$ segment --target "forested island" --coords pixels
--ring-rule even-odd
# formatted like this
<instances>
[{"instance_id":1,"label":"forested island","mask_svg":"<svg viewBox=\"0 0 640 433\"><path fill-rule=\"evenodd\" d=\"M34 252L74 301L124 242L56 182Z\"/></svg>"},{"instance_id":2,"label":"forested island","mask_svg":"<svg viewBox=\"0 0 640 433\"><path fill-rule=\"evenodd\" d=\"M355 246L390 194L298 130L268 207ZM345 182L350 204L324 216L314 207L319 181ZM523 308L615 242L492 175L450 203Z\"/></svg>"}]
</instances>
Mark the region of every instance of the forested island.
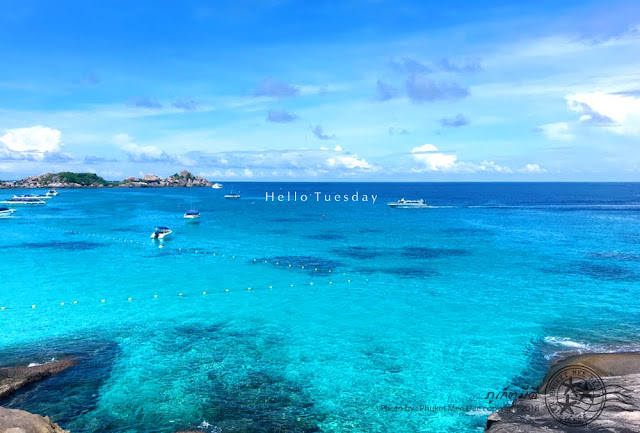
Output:
<instances>
[{"instance_id":1,"label":"forested island","mask_svg":"<svg viewBox=\"0 0 640 433\"><path fill-rule=\"evenodd\" d=\"M128 177L121 181L109 181L94 173L77 173L71 172L49 173L29 177L16 181L0 181L0 188L105 188L113 187L136 188L161 187L210 187L213 183L206 179L200 176L195 176L187 170L184 170L166 178L162 178L153 174L148 174L140 178L134 177Z\"/></svg>"}]
</instances>

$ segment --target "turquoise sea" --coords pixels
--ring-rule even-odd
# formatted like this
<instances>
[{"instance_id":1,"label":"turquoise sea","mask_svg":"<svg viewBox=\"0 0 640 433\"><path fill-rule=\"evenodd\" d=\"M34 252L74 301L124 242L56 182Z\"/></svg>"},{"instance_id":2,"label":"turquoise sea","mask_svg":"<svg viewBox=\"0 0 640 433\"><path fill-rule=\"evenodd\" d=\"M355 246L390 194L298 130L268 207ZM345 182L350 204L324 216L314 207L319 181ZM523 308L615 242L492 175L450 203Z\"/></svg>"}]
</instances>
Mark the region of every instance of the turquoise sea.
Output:
<instances>
[{"instance_id":1,"label":"turquoise sea","mask_svg":"<svg viewBox=\"0 0 640 433\"><path fill-rule=\"evenodd\" d=\"M0 276L0 365L39 363L70 354L81 360L77 366L23 390L0 404L48 415L74 433L107 432L173 432L189 428L212 432L480 432L492 407L509 404L509 400L489 401L486 395L507 389L521 392L537 385L551 360L564 352L637 350L640 330L640 183L552 183L242 183L215 189L103 189L63 190L43 208L19 210L13 217L1 219ZM265 202L265 193L287 193L378 194L378 202ZM385 202L402 198L425 198L433 207L421 210L390 209ZM172 227L174 234L162 243L148 239L156 224ZM199 223L187 223L181 216L191 203L203 213ZM222 197L231 187L242 192L242 201L229 201ZM35 191L3 190L4 196Z\"/></svg>"}]
</instances>

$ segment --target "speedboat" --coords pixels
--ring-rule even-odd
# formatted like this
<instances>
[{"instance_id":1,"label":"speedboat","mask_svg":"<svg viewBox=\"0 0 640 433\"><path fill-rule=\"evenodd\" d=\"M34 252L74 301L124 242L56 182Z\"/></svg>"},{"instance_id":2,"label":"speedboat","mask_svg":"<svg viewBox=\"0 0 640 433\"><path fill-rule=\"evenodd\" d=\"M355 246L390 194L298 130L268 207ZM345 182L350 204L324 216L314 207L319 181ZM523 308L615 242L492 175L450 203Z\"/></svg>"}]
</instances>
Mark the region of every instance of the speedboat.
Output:
<instances>
[{"instance_id":1,"label":"speedboat","mask_svg":"<svg viewBox=\"0 0 640 433\"><path fill-rule=\"evenodd\" d=\"M428 206L424 199L414 200L407 200L403 198L395 202L391 202L387 203L388 206L394 208L427 208Z\"/></svg>"},{"instance_id":2,"label":"speedboat","mask_svg":"<svg viewBox=\"0 0 640 433\"><path fill-rule=\"evenodd\" d=\"M48 196L57 196L59 193L53 188L49 190L46 194Z\"/></svg>"},{"instance_id":3,"label":"speedboat","mask_svg":"<svg viewBox=\"0 0 640 433\"><path fill-rule=\"evenodd\" d=\"M12 207L19 206L44 206L47 202L43 200L37 198L25 197L16 197L0 201L0 205L4 205Z\"/></svg>"},{"instance_id":4,"label":"speedboat","mask_svg":"<svg viewBox=\"0 0 640 433\"><path fill-rule=\"evenodd\" d=\"M199 219L200 217L200 212L197 210L192 209L185 212L184 217L186 219Z\"/></svg>"},{"instance_id":5,"label":"speedboat","mask_svg":"<svg viewBox=\"0 0 640 433\"><path fill-rule=\"evenodd\" d=\"M240 199L241 197L239 193L235 193L231 192L230 194L227 194L223 197L226 199L232 199L230 200Z\"/></svg>"},{"instance_id":6,"label":"speedboat","mask_svg":"<svg viewBox=\"0 0 640 433\"><path fill-rule=\"evenodd\" d=\"M0 217L10 216L11 215L15 212L16 212L16 209L9 208L5 207L0 207Z\"/></svg>"},{"instance_id":7,"label":"speedboat","mask_svg":"<svg viewBox=\"0 0 640 433\"><path fill-rule=\"evenodd\" d=\"M214 183L211 187L214 189L222 189L223 187L223 185L219 183Z\"/></svg>"},{"instance_id":8,"label":"speedboat","mask_svg":"<svg viewBox=\"0 0 640 433\"><path fill-rule=\"evenodd\" d=\"M23 198L30 199L47 200L53 197L49 196L50 195L37 195L23 194L21 195L14 195L13 198Z\"/></svg>"},{"instance_id":9,"label":"speedboat","mask_svg":"<svg viewBox=\"0 0 640 433\"><path fill-rule=\"evenodd\" d=\"M156 227L155 232L151 234L151 239L160 239L160 240L164 238L172 233L172 230L167 227L165 227L159 226L161 227Z\"/></svg>"}]
</instances>

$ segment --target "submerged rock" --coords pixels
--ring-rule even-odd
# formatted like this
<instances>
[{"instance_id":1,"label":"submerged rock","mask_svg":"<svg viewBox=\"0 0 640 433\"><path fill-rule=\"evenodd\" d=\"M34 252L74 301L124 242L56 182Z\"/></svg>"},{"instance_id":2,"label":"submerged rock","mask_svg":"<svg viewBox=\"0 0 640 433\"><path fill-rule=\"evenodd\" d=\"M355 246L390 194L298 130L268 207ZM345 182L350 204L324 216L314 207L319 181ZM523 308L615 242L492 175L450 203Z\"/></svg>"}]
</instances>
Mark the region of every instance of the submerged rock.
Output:
<instances>
[{"instance_id":1,"label":"submerged rock","mask_svg":"<svg viewBox=\"0 0 640 433\"><path fill-rule=\"evenodd\" d=\"M583 433L596 431L600 432L623 433L640 431L640 359L640 352L588 354L567 357L557 362L549 369L538 390L539 394L533 400L530 396L517 398L510 406L488 416L485 432L492 433L527 433L558 432Z\"/></svg>"},{"instance_id":2,"label":"submerged rock","mask_svg":"<svg viewBox=\"0 0 640 433\"><path fill-rule=\"evenodd\" d=\"M70 357L60 359L44 364L32 366L21 366L0 368L0 400L5 399L18 390L29 384L45 379L77 364L77 360Z\"/></svg>"},{"instance_id":3,"label":"submerged rock","mask_svg":"<svg viewBox=\"0 0 640 433\"><path fill-rule=\"evenodd\" d=\"M39 415L32 414L28 412L16 409L7 409L0 406L0 432L5 433L69 433L69 431L63 429L59 426L51 421L48 417L43 417Z\"/></svg>"}]
</instances>

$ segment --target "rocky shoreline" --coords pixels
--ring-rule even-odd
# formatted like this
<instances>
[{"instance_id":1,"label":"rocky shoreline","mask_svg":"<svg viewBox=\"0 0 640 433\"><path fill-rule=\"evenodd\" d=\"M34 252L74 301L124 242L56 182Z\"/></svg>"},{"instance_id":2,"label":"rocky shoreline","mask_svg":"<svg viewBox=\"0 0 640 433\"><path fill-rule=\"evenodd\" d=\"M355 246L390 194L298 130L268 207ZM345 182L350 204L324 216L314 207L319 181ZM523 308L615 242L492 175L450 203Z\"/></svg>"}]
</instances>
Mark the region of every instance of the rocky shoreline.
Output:
<instances>
[{"instance_id":1,"label":"rocky shoreline","mask_svg":"<svg viewBox=\"0 0 640 433\"><path fill-rule=\"evenodd\" d=\"M200 176L195 176L187 170L184 170L166 178L163 178L153 174L148 174L139 178L135 177L128 177L121 181L108 181L93 173L74 173L70 172L52 173L47 173L36 176L29 177L16 181L0 181L0 189L27 189L50 188L62 189L69 188L147 188L170 187L211 187L214 183Z\"/></svg>"},{"instance_id":2,"label":"rocky shoreline","mask_svg":"<svg viewBox=\"0 0 640 433\"><path fill-rule=\"evenodd\" d=\"M553 364L545 376L534 399L529 396L517 398L511 405L488 416L485 433L534 433L557 432L577 433L598 432L623 433L640 432L640 352L627 352L625 353L598 353L570 356L562 359Z\"/></svg>"},{"instance_id":3,"label":"rocky shoreline","mask_svg":"<svg viewBox=\"0 0 640 433\"><path fill-rule=\"evenodd\" d=\"M53 360L45 364L7 367L0 368L0 402L21 389L35 382L46 379L78 364L78 360L72 357L63 357L58 360ZM0 433L71 433L52 421L48 416L44 416L17 409L11 409L0 406ZM205 433L197 430L183 430L175 433Z\"/></svg>"},{"instance_id":4,"label":"rocky shoreline","mask_svg":"<svg viewBox=\"0 0 640 433\"><path fill-rule=\"evenodd\" d=\"M640 352L622 353L599 353L571 356L561 359L553 364L545 376L536 394L523 396L513 401L511 405L490 415L487 420L485 433L548 433L552 432L581 433L594 432L627 433L640 432ZM39 365L0 367L0 401L32 383L45 379L75 366L79 362L73 357L63 357L58 360ZM0 407L0 433L70 433L47 417L30 413L22 410ZM183 430L176 433L204 433L198 430Z\"/></svg>"}]
</instances>

